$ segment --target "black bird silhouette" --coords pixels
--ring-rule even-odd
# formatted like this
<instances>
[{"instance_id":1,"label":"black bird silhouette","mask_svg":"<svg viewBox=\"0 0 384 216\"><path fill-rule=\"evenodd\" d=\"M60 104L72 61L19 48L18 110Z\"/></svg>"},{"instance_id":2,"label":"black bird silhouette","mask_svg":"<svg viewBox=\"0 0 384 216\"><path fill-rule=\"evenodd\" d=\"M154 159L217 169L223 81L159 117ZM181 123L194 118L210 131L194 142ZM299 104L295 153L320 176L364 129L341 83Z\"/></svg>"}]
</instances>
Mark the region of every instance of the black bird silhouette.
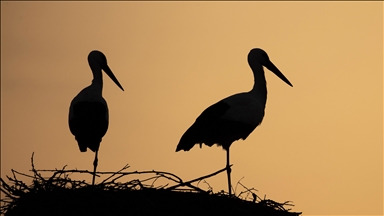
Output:
<instances>
[{"instance_id":1,"label":"black bird silhouette","mask_svg":"<svg viewBox=\"0 0 384 216\"><path fill-rule=\"evenodd\" d=\"M89 53L88 58L88 62L93 74L92 84L81 91L78 94L71 102L69 112L69 127L71 132L75 137L78 143L79 148L81 152L86 152L88 148L95 153L94 166L94 173L92 183L94 185L95 178L95 174L98 162L98 156L97 156L101 140L106 133L108 128L109 118L108 107L106 102L102 95L103 82L101 69L114 81L117 86L124 90L115 76L107 64L107 60L104 54L100 51L94 50Z\"/></svg>"},{"instance_id":2,"label":"black bird silhouette","mask_svg":"<svg viewBox=\"0 0 384 216\"><path fill-rule=\"evenodd\" d=\"M292 85L289 81L270 60L266 52L259 48L253 48L248 55L248 62L254 74L254 87L248 92L240 93L227 97L205 109L190 128L183 134L177 147L176 152L181 150L188 151L196 144L202 145L203 143L210 147L214 144L221 146L226 152L227 161L226 162L229 194L231 197L231 178L230 176L231 170L229 162L229 150L232 143L237 140L241 139L245 140L254 129L262 122L267 98L267 92L265 76L263 66L267 68L271 71L291 87Z\"/></svg>"}]
</instances>

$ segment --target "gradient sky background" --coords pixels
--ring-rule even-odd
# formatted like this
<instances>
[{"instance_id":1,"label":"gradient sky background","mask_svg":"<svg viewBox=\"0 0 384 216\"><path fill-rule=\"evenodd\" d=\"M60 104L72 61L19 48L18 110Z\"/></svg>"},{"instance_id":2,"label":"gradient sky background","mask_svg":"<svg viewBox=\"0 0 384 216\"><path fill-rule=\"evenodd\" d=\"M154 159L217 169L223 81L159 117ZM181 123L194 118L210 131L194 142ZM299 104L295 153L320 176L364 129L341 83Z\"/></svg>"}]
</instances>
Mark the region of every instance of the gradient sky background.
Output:
<instances>
[{"instance_id":1,"label":"gradient sky background","mask_svg":"<svg viewBox=\"0 0 384 216\"><path fill-rule=\"evenodd\" d=\"M257 189L259 196L282 202L290 200L295 204L294 211L302 211L304 215L383 214L383 2L378 2L166 2L1 2L1 178L11 174L11 168L28 174L31 154L35 152L35 165L37 169L74 168L92 170L93 152L80 153L76 142L69 130L67 121L69 104L79 91L90 84L92 77L87 61L87 54L96 48L106 55L109 65L126 91L122 91L105 75L103 95L110 108L110 127L101 144L98 171L117 171L128 163L131 171L153 169L171 172L188 181L225 167L225 151L217 147L195 146L190 152L174 152L181 136L205 108L223 98L236 93L251 90L253 83L253 75L247 63L247 55L250 49L257 47L263 48L275 64L293 84L293 89L265 69L269 92L264 122L244 141L235 142L231 147L232 179L234 185L243 177L241 183L248 187ZM227 190L226 173L207 179L214 191Z\"/></svg>"}]
</instances>

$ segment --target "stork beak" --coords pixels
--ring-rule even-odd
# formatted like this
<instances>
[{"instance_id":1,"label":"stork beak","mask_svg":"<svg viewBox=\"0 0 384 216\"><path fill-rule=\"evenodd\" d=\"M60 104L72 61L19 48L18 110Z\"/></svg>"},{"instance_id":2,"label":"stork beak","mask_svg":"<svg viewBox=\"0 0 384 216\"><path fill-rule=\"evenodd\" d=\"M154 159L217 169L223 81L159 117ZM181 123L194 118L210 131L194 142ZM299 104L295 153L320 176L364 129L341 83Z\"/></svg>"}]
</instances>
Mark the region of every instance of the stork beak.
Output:
<instances>
[{"instance_id":1,"label":"stork beak","mask_svg":"<svg viewBox=\"0 0 384 216\"><path fill-rule=\"evenodd\" d=\"M106 65L102 68L106 74L111 78L118 87L124 91L123 87L121 85L111 70L108 65Z\"/></svg>"},{"instance_id":2,"label":"stork beak","mask_svg":"<svg viewBox=\"0 0 384 216\"><path fill-rule=\"evenodd\" d=\"M265 67L271 71L276 75L282 80L286 83L292 87L294 86L290 83L290 82L280 71L270 60L265 66Z\"/></svg>"}]
</instances>

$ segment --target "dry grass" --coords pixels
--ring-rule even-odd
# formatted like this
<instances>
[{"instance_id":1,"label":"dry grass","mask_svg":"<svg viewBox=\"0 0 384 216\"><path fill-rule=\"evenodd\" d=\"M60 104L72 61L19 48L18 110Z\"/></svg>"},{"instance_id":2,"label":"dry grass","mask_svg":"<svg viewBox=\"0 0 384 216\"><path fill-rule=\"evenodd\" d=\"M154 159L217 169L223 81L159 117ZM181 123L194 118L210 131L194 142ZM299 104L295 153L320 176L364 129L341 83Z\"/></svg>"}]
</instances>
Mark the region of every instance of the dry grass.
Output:
<instances>
[{"instance_id":1,"label":"dry grass","mask_svg":"<svg viewBox=\"0 0 384 216\"><path fill-rule=\"evenodd\" d=\"M83 181L69 179L69 175L75 173L92 173L85 170L65 170L65 166L62 170L35 170L32 157L32 175L28 175L12 170L13 177L7 176L9 183L0 178L0 190L5 196L1 201L0 213L7 216L20 215L134 215L262 215L283 215L296 216L302 213L291 212L284 207L291 206L290 202L280 203L267 199L262 199L255 194L256 189L249 189L240 183L237 183L245 189L237 195L230 197L225 192L213 193L211 187L207 192L191 183L199 182L226 170L223 169L211 174L184 183L181 178L171 173L158 171L123 172L130 167L128 165L116 172L96 172L100 176L109 176L95 186ZM138 175L151 175L145 179L136 179L126 182L118 182L122 177ZM154 186L159 179L165 179L174 185ZM32 184L28 185L22 181L16 178L21 175L32 179ZM51 177L47 178L42 177L41 172L53 173Z\"/></svg>"}]
</instances>

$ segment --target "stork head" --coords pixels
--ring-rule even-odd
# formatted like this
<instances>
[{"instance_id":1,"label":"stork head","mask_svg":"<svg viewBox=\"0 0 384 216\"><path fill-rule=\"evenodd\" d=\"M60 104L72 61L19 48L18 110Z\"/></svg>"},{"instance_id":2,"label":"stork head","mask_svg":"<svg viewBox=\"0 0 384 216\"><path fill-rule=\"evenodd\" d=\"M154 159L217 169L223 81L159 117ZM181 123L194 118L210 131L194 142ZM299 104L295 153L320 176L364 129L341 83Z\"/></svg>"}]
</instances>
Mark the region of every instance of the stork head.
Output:
<instances>
[{"instance_id":1,"label":"stork head","mask_svg":"<svg viewBox=\"0 0 384 216\"><path fill-rule=\"evenodd\" d=\"M291 86L293 86L289 81L280 71L270 60L269 57L265 51L259 48L255 48L251 50L248 55L248 62L252 68L255 63L259 64L263 66L264 66L271 71L276 75L282 80L286 83Z\"/></svg>"},{"instance_id":2,"label":"stork head","mask_svg":"<svg viewBox=\"0 0 384 216\"><path fill-rule=\"evenodd\" d=\"M107 63L107 61L106 57L102 52L97 50L94 50L90 52L88 56L88 62L92 70L92 71L102 69L115 83L118 87L124 91L123 87L121 85L109 67Z\"/></svg>"},{"instance_id":3,"label":"stork head","mask_svg":"<svg viewBox=\"0 0 384 216\"><path fill-rule=\"evenodd\" d=\"M90 52L88 56L88 61L90 65L92 61L93 62L98 62L96 63L100 66L103 66L107 65L107 61L106 57L102 52L97 50L94 50Z\"/></svg>"},{"instance_id":4,"label":"stork head","mask_svg":"<svg viewBox=\"0 0 384 216\"><path fill-rule=\"evenodd\" d=\"M255 48L251 50L248 55L248 60L250 63L256 61L257 61L264 66L270 62L269 57L265 51L263 49L259 48Z\"/></svg>"}]
</instances>

